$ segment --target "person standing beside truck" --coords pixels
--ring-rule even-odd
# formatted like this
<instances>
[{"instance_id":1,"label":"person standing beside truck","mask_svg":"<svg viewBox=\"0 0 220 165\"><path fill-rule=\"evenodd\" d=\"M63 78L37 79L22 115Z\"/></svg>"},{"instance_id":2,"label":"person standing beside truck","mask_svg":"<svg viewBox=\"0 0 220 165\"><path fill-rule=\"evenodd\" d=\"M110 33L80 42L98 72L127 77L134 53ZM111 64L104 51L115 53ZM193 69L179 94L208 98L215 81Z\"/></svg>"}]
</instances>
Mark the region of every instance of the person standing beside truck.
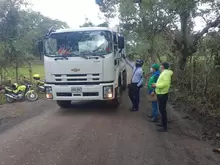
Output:
<instances>
[{"instance_id":1,"label":"person standing beside truck","mask_svg":"<svg viewBox=\"0 0 220 165\"><path fill-rule=\"evenodd\" d=\"M124 56L123 57L128 65L132 68L133 71L132 72L131 82L128 87L129 89L128 94L130 99L132 103L132 108L129 110L134 111L138 111L139 109L140 93L139 94L140 89L143 85L143 81L144 79L143 75L143 71L142 67L144 62L142 61L144 60L136 60L135 64L134 64L130 61Z\"/></svg>"},{"instance_id":2,"label":"person standing beside truck","mask_svg":"<svg viewBox=\"0 0 220 165\"><path fill-rule=\"evenodd\" d=\"M164 127L158 130L160 132L166 132L167 130L167 116L166 105L167 105L169 89L171 84L171 80L173 73L173 71L169 70L169 63L165 62L163 63L162 63L160 68L161 72L161 73L157 81L157 83L152 84L152 87L155 88L155 91L157 95L158 105L159 103L159 110L161 114L162 120L162 125L160 124L157 125L159 126Z\"/></svg>"},{"instance_id":3,"label":"person standing beside truck","mask_svg":"<svg viewBox=\"0 0 220 165\"><path fill-rule=\"evenodd\" d=\"M152 74L147 84L149 97L154 98L155 98L156 93L155 92L155 88L152 87L152 84L156 83L160 74L159 70L160 66L157 64L153 64L151 68L151 72ZM153 100L151 101L152 107L152 115L148 115L150 116L148 117L152 119L149 121L156 122L158 119L158 105L157 100Z\"/></svg>"}]
</instances>

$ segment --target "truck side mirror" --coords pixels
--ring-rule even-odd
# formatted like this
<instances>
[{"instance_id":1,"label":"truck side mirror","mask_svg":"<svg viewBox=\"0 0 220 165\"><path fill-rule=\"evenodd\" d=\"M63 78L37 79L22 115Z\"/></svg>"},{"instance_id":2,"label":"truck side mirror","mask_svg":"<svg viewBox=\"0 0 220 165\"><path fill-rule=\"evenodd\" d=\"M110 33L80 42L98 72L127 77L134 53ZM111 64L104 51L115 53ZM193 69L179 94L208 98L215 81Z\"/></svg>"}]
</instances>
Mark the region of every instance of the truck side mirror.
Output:
<instances>
[{"instance_id":1,"label":"truck side mirror","mask_svg":"<svg viewBox=\"0 0 220 165\"><path fill-rule=\"evenodd\" d=\"M38 50L40 54L43 53L43 41L39 40L41 41L38 41Z\"/></svg>"},{"instance_id":2,"label":"truck side mirror","mask_svg":"<svg viewBox=\"0 0 220 165\"><path fill-rule=\"evenodd\" d=\"M125 44L124 37L122 36L118 36L118 48L120 49L124 49L125 48Z\"/></svg>"},{"instance_id":3,"label":"truck side mirror","mask_svg":"<svg viewBox=\"0 0 220 165\"><path fill-rule=\"evenodd\" d=\"M95 0L97 5L99 5L100 6L103 2L103 0Z\"/></svg>"}]
</instances>

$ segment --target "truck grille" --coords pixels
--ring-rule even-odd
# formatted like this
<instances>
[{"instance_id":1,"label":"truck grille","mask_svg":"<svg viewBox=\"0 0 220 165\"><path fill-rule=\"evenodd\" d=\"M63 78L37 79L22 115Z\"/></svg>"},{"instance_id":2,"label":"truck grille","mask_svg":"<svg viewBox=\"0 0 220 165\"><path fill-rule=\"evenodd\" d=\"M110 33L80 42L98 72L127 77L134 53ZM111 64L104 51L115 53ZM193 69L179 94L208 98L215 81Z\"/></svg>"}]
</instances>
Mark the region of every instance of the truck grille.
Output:
<instances>
[{"instance_id":1,"label":"truck grille","mask_svg":"<svg viewBox=\"0 0 220 165\"><path fill-rule=\"evenodd\" d=\"M55 94L60 97L60 96L64 97L67 96L71 97L72 96L77 96L77 94L73 95L73 94L68 92L66 93L62 93L59 92ZM83 92L82 95L85 96L97 96L100 94L97 92ZM81 96L80 94L79 96Z\"/></svg>"},{"instance_id":2,"label":"truck grille","mask_svg":"<svg viewBox=\"0 0 220 165\"><path fill-rule=\"evenodd\" d=\"M56 74L54 75L55 79L55 82L93 82L100 81L100 74Z\"/></svg>"}]
</instances>

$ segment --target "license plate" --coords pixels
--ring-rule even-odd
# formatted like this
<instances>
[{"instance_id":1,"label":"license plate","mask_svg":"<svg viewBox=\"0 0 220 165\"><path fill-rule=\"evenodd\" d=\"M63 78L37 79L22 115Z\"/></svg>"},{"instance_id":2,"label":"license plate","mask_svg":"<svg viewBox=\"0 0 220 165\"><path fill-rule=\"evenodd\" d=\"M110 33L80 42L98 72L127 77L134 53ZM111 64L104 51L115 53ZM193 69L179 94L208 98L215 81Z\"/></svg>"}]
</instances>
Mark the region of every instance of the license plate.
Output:
<instances>
[{"instance_id":1,"label":"license plate","mask_svg":"<svg viewBox=\"0 0 220 165\"><path fill-rule=\"evenodd\" d=\"M74 93L82 93L82 88L80 87L73 87L72 89L71 87L71 92Z\"/></svg>"}]
</instances>

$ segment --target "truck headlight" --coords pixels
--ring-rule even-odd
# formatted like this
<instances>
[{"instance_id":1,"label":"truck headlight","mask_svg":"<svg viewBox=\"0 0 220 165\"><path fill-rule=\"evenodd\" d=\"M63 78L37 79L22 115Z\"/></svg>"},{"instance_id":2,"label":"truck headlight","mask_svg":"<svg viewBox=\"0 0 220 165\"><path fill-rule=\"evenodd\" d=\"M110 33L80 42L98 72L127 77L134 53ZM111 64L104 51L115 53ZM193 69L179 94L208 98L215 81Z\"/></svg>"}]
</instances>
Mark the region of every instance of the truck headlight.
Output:
<instances>
[{"instance_id":1,"label":"truck headlight","mask_svg":"<svg viewBox=\"0 0 220 165\"><path fill-rule=\"evenodd\" d=\"M52 87L47 86L45 87L46 91L46 98L48 99L52 99L53 98L52 91Z\"/></svg>"},{"instance_id":2,"label":"truck headlight","mask_svg":"<svg viewBox=\"0 0 220 165\"><path fill-rule=\"evenodd\" d=\"M109 99L113 98L113 86L104 86L103 89L103 98L105 99Z\"/></svg>"}]
</instances>

